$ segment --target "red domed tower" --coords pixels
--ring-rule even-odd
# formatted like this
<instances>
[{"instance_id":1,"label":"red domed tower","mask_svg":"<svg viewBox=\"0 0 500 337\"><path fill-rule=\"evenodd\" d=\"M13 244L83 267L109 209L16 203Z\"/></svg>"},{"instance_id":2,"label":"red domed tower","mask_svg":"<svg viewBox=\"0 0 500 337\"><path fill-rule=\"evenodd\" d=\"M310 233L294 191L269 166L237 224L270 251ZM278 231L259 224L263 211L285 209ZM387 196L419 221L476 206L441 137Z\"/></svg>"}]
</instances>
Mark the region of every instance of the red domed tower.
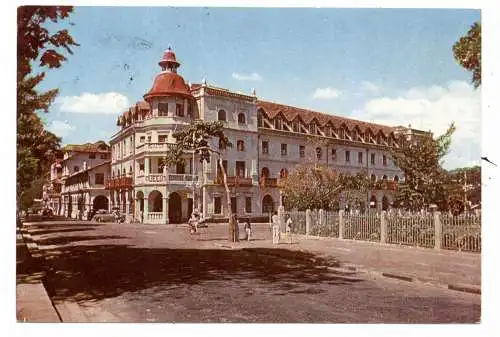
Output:
<instances>
[{"instance_id":1,"label":"red domed tower","mask_svg":"<svg viewBox=\"0 0 500 337\"><path fill-rule=\"evenodd\" d=\"M162 59L158 62L161 67L162 72L156 76L152 88L143 96L146 101L151 104L152 99L156 97L173 97L195 99L190 92L189 88L185 83L183 77L177 74L177 68L181 65L176 59L175 53L169 48L165 52Z\"/></svg>"}]
</instances>

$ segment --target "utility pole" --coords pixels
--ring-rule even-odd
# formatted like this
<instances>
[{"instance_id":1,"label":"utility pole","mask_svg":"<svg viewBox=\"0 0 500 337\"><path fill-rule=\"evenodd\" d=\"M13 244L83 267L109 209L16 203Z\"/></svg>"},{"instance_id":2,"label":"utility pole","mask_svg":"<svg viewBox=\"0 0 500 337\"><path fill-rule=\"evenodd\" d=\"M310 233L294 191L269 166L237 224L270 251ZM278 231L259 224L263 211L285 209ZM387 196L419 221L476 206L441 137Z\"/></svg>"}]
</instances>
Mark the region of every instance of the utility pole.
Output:
<instances>
[{"instance_id":1,"label":"utility pole","mask_svg":"<svg viewBox=\"0 0 500 337\"><path fill-rule=\"evenodd\" d=\"M466 170L464 170L464 209L465 213L468 213L467 204L467 177Z\"/></svg>"}]
</instances>

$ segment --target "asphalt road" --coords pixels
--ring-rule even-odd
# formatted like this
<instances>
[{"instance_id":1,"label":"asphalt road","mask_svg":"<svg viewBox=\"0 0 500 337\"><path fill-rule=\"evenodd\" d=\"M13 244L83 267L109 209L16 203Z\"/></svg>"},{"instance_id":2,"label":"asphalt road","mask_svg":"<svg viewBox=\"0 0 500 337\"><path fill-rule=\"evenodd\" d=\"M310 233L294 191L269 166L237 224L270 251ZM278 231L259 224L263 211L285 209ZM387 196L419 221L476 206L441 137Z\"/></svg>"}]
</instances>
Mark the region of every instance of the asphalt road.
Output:
<instances>
[{"instance_id":1,"label":"asphalt road","mask_svg":"<svg viewBox=\"0 0 500 337\"><path fill-rule=\"evenodd\" d=\"M344 270L342 266L347 260L339 260L334 256L325 257L302 251L295 246L291 249L286 245L271 247L269 227L265 225L254 225L254 241L229 245L225 239L227 231L225 226L215 225L202 229L196 236L190 236L186 227L124 224L101 224L85 222L34 223L26 226L45 257L46 287L54 303L78 303L86 319L93 322L165 322L314 323L471 323L480 321L480 296L421 284L382 278L374 278L369 274Z\"/></svg>"}]
</instances>

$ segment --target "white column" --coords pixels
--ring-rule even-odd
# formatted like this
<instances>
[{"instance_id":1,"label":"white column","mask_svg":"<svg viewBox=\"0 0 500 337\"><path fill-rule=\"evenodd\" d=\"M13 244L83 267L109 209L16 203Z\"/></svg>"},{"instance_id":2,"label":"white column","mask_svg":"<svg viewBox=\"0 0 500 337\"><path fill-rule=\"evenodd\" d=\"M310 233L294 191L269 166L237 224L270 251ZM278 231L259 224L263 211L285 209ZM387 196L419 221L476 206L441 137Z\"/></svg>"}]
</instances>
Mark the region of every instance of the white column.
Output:
<instances>
[{"instance_id":1,"label":"white column","mask_svg":"<svg viewBox=\"0 0 500 337\"><path fill-rule=\"evenodd\" d=\"M149 157L145 157L144 160L144 172L145 170L144 174L145 176L149 175L150 171L150 162Z\"/></svg>"},{"instance_id":2,"label":"white column","mask_svg":"<svg viewBox=\"0 0 500 337\"><path fill-rule=\"evenodd\" d=\"M169 223L168 214L168 197L164 197L163 200L163 215L164 223L167 224Z\"/></svg>"}]
</instances>

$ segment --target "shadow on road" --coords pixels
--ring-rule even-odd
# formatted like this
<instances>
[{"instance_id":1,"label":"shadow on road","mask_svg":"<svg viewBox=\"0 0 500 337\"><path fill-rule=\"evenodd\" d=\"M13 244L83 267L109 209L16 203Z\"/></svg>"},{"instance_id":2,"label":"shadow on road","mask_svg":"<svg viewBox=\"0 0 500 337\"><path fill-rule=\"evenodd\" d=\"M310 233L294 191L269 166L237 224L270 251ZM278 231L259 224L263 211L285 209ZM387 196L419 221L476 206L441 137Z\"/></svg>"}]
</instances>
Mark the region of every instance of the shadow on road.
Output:
<instances>
[{"instance_id":1,"label":"shadow on road","mask_svg":"<svg viewBox=\"0 0 500 337\"><path fill-rule=\"evenodd\" d=\"M81 245L83 246L65 247L46 251L47 289L54 301L72 299L77 301L86 300L97 300L117 296L125 292L132 292L157 286L167 286L189 284L197 284L205 281L224 280L255 280L271 284L274 288L289 291L300 288L302 293L315 290L303 290L304 286L322 283L340 285L361 281L330 270L326 267L339 267L339 262L332 258L328 259L318 257L311 253L284 249L248 248L237 250L197 249L160 249L140 248L123 245Z\"/></svg>"}]
</instances>

